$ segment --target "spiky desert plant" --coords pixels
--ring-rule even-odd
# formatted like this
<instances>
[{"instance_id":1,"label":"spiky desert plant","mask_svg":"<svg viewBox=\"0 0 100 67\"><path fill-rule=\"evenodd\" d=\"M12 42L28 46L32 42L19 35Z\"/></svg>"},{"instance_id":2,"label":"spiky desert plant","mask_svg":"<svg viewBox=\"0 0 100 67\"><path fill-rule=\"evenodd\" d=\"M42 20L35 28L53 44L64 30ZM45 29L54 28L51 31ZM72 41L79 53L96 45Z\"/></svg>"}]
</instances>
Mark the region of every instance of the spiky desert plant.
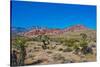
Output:
<instances>
[{"instance_id":1,"label":"spiky desert plant","mask_svg":"<svg viewBox=\"0 0 100 67\"><path fill-rule=\"evenodd\" d=\"M81 38L80 45L82 47L86 47L88 43L87 42L87 35L84 33L82 33L80 34Z\"/></svg>"},{"instance_id":2,"label":"spiky desert plant","mask_svg":"<svg viewBox=\"0 0 100 67\"><path fill-rule=\"evenodd\" d=\"M92 53L92 48L88 46L87 35L84 33L79 34L82 36L82 40L80 42L80 46L83 48L81 50L83 54Z\"/></svg>"},{"instance_id":3,"label":"spiky desert plant","mask_svg":"<svg viewBox=\"0 0 100 67\"><path fill-rule=\"evenodd\" d=\"M48 44L49 44L49 37L46 35L39 35L40 40L43 42L43 47L42 45L43 49L46 49Z\"/></svg>"},{"instance_id":4,"label":"spiky desert plant","mask_svg":"<svg viewBox=\"0 0 100 67\"><path fill-rule=\"evenodd\" d=\"M23 37L16 37L15 41L14 42L15 47L19 50L19 56L18 61L18 65L22 65L20 66L24 65L24 63L26 52L25 48L26 46L25 47L26 39Z\"/></svg>"},{"instance_id":5,"label":"spiky desert plant","mask_svg":"<svg viewBox=\"0 0 100 67\"><path fill-rule=\"evenodd\" d=\"M83 33L81 33L80 36L81 36L83 41L86 41L87 38L87 34Z\"/></svg>"}]
</instances>

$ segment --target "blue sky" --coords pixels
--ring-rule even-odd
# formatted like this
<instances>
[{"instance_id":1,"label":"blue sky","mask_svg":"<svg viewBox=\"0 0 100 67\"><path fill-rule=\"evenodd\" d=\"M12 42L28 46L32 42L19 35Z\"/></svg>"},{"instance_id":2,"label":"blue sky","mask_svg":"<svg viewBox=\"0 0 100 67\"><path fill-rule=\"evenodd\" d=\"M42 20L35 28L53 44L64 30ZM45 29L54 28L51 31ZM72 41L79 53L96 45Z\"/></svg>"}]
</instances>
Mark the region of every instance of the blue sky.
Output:
<instances>
[{"instance_id":1,"label":"blue sky","mask_svg":"<svg viewBox=\"0 0 100 67\"><path fill-rule=\"evenodd\" d=\"M12 10L11 19L12 17L11 21L13 22L11 22L13 27L25 27L38 26L52 28L62 28L69 27L74 25L81 24L87 27L92 29L96 29L96 6L80 5L65 4L49 3L37 2L33 2L17 1L12 1Z\"/></svg>"}]
</instances>

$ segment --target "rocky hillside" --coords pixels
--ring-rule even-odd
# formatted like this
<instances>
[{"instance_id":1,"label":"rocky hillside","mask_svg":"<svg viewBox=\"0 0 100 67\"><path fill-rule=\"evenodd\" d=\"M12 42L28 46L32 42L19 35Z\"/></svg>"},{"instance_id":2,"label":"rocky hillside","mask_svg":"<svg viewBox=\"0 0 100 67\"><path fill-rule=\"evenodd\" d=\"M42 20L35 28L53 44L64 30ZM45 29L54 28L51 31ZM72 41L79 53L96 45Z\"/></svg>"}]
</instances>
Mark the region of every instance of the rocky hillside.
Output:
<instances>
[{"instance_id":1,"label":"rocky hillside","mask_svg":"<svg viewBox=\"0 0 100 67\"><path fill-rule=\"evenodd\" d=\"M68 31L75 31L86 30L90 30L88 28L82 25L79 24L68 28L66 28L63 30L67 32Z\"/></svg>"},{"instance_id":2,"label":"rocky hillside","mask_svg":"<svg viewBox=\"0 0 100 67\"><path fill-rule=\"evenodd\" d=\"M70 32L78 32L82 31L91 30L86 27L82 25L78 25L80 24L66 28L62 29L54 29L44 28L46 29L41 28L37 29L39 28L35 29L37 28L33 29L32 29L28 31L25 33L24 32L24 36L30 37L36 35L34 36L39 35L43 35L41 34L50 35L62 35L63 33Z\"/></svg>"}]
</instances>

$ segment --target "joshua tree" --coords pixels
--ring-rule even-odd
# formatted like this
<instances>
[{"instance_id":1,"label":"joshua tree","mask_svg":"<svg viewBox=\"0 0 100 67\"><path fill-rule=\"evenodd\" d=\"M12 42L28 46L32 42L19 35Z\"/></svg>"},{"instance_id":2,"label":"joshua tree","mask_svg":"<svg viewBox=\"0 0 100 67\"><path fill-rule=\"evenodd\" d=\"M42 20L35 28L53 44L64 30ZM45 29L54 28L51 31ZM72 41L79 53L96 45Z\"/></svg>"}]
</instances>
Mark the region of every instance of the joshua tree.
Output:
<instances>
[{"instance_id":1,"label":"joshua tree","mask_svg":"<svg viewBox=\"0 0 100 67\"><path fill-rule=\"evenodd\" d=\"M85 41L86 41L87 37L88 36L84 33L79 34L82 36L82 40Z\"/></svg>"},{"instance_id":2,"label":"joshua tree","mask_svg":"<svg viewBox=\"0 0 100 67\"><path fill-rule=\"evenodd\" d=\"M17 64L18 62L18 65L22 65L20 66L24 65L25 55L26 55L25 44L26 41L24 37L16 37L14 44L15 44L16 48L18 48L19 51L20 49L19 56Z\"/></svg>"},{"instance_id":3,"label":"joshua tree","mask_svg":"<svg viewBox=\"0 0 100 67\"><path fill-rule=\"evenodd\" d=\"M92 53L93 52L92 48L88 46L87 37L88 36L84 33L79 34L82 36L82 41L81 39L80 45L82 48L82 50L81 50L83 54Z\"/></svg>"},{"instance_id":4,"label":"joshua tree","mask_svg":"<svg viewBox=\"0 0 100 67\"><path fill-rule=\"evenodd\" d=\"M39 35L40 40L43 42L43 47L42 45L43 49L46 49L48 44L49 44L49 37L46 35Z\"/></svg>"},{"instance_id":5,"label":"joshua tree","mask_svg":"<svg viewBox=\"0 0 100 67\"><path fill-rule=\"evenodd\" d=\"M82 38L81 42L80 43L81 48L82 47L86 47L87 45L87 35L85 33L81 33L80 35Z\"/></svg>"}]
</instances>

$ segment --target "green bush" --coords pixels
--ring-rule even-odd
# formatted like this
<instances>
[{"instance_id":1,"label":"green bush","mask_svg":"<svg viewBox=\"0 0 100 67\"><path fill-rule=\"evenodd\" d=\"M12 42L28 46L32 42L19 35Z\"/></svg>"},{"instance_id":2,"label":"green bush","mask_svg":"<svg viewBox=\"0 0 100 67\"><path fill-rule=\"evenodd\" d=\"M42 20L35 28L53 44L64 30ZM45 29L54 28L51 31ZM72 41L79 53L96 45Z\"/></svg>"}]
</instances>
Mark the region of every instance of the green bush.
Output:
<instances>
[{"instance_id":1,"label":"green bush","mask_svg":"<svg viewBox=\"0 0 100 67\"><path fill-rule=\"evenodd\" d=\"M80 41L80 47L84 47L88 45L88 42L86 41Z\"/></svg>"},{"instance_id":2,"label":"green bush","mask_svg":"<svg viewBox=\"0 0 100 67\"><path fill-rule=\"evenodd\" d=\"M63 44L69 47L73 47L76 42L78 42L78 40L74 39L68 39L63 42L66 44Z\"/></svg>"}]
</instances>

